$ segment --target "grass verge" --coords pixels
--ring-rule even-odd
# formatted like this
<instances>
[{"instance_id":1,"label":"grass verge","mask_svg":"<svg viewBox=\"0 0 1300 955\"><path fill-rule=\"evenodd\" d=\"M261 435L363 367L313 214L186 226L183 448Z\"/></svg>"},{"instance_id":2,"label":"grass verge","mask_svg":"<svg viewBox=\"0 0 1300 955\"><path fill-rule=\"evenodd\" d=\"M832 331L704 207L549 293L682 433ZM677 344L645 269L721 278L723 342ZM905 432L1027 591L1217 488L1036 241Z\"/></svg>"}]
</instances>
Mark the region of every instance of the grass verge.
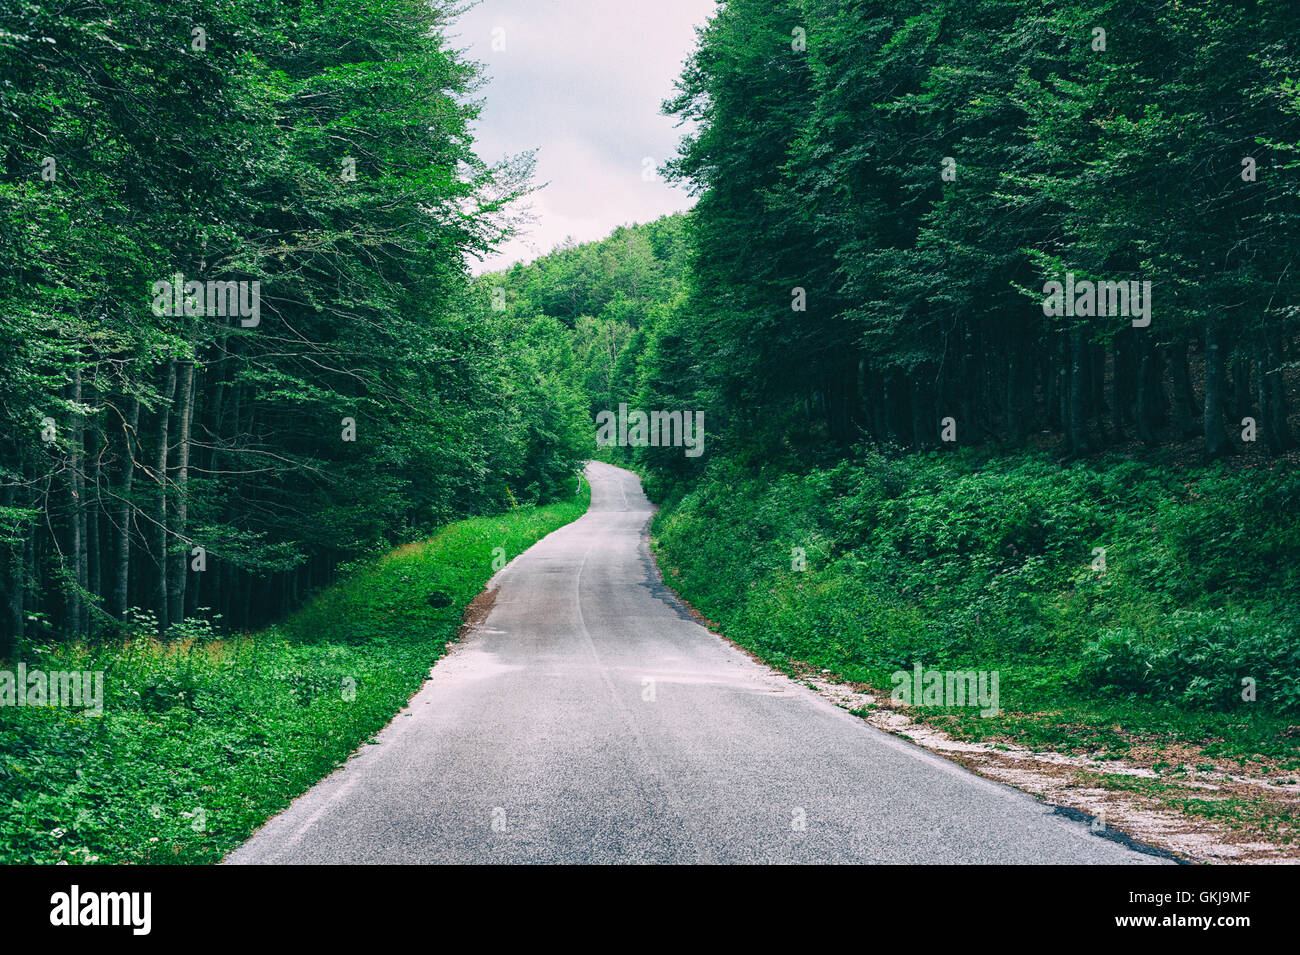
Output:
<instances>
[{"instance_id":1,"label":"grass verge","mask_svg":"<svg viewBox=\"0 0 1300 955\"><path fill-rule=\"evenodd\" d=\"M721 461L684 497L669 501L653 523L653 545L668 584L723 633L764 661L801 679L807 673L862 687L890 706L895 673L925 670L998 673L1000 680L998 714L984 716L976 705L906 706L906 715L963 740L1019 744L1033 749L1130 763L1156 772L1186 814L1207 817L1205 793L1189 798L1179 773L1244 774L1276 785L1295 780L1300 761L1300 476L1281 467L1247 470L1103 460L1061 466L1033 452L1001 456L973 452L893 457L868 452L857 461L799 474L758 473ZM1272 840L1294 843L1300 833L1300 801L1272 788L1234 803L1233 822L1259 825Z\"/></svg>"},{"instance_id":2,"label":"grass verge","mask_svg":"<svg viewBox=\"0 0 1300 955\"><path fill-rule=\"evenodd\" d=\"M416 691L455 636L464 611L499 565L585 512L591 496L586 482L571 500L451 524L426 541L408 545L360 568L321 593L283 623L251 635L219 637L203 626L192 626L188 636L165 644L142 634L112 645L35 647L24 662L29 671L103 671L103 714L96 716L56 706L0 707L0 864L215 863L382 729Z\"/></svg>"}]
</instances>

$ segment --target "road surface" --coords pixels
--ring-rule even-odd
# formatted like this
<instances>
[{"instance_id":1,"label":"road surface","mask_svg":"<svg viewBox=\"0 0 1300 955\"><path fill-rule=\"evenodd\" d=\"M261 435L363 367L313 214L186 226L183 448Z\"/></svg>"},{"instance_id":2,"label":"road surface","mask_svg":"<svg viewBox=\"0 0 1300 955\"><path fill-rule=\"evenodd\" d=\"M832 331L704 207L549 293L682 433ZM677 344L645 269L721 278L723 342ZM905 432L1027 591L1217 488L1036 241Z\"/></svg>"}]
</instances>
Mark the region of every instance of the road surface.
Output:
<instances>
[{"instance_id":1,"label":"road surface","mask_svg":"<svg viewBox=\"0 0 1300 955\"><path fill-rule=\"evenodd\" d=\"M505 567L488 587L499 589L488 617L433 668L430 680L378 739L276 817L226 860L233 863L1150 863L1165 860L1102 837L1014 789L982 779L903 740L874 729L790 679L765 668L696 623L658 582L645 538L652 509L635 474L607 465L591 463L592 505L585 517L553 533Z\"/></svg>"}]
</instances>

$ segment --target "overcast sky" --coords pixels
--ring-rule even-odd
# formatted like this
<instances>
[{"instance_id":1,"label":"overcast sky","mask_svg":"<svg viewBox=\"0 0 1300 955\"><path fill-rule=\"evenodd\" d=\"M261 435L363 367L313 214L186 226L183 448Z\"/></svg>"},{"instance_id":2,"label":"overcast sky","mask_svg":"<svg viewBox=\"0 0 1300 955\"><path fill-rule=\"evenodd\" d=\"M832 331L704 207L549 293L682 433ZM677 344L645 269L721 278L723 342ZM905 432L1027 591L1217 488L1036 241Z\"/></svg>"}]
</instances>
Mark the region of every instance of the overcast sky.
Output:
<instances>
[{"instance_id":1,"label":"overcast sky","mask_svg":"<svg viewBox=\"0 0 1300 955\"><path fill-rule=\"evenodd\" d=\"M537 148L536 184L549 183L529 199L535 221L497 257L471 270L495 269L544 254L568 236L582 242L602 238L620 224L646 221L689 207L692 201L680 187L669 186L657 177L643 180L644 161L651 158L655 167L674 154L680 132L659 107L671 94L682 63L694 46L694 26L703 23L715 8L715 0L484 0L459 18L448 31L454 45L485 65L490 81L478 95L485 103L476 129L478 154L487 163Z\"/></svg>"}]
</instances>

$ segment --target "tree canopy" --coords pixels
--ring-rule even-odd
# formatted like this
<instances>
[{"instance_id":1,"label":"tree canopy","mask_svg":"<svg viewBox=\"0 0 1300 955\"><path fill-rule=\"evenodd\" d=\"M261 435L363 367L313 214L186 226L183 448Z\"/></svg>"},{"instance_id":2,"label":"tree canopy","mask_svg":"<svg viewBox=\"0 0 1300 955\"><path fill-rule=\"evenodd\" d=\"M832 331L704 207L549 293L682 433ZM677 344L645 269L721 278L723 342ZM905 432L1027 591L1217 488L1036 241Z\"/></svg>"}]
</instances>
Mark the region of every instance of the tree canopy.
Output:
<instances>
[{"instance_id":1,"label":"tree canopy","mask_svg":"<svg viewBox=\"0 0 1300 955\"><path fill-rule=\"evenodd\" d=\"M101 633L135 606L154 614L162 631L200 612L242 628L268 620L331 577L337 565L459 515L542 498L567 482L582 452L574 439L582 410L539 385L539 357L513 348L512 335L472 293L465 266L509 235L506 206L528 188L528 156L489 168L475 155L470 131L479 72L444 37L452 3L384 0L359 6L337 2L202 2L182 7L134 0L60 7L10 3L0 20L0 430L0 658L24 635ZM213 314L215 301L256 307Z\"/></svg>"}]
</instances>

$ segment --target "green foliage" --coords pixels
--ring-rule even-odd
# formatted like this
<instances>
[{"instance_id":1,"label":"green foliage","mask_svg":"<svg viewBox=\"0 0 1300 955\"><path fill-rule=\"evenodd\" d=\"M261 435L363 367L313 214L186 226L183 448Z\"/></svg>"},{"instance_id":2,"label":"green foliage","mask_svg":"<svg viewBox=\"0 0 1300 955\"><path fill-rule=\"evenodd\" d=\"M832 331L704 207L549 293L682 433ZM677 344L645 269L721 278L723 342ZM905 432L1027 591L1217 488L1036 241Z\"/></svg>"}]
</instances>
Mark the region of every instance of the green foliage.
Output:
<instances>
[{"instance_id":1,"label":"green foliage","mask_svg":"<svg viewBox=\"0 0 1300 955\"><path fill-rule=\"evenodd\" d=\"M1186 709L1215 710L1236 710L1248 705L1242 699L1248 687L1257 693L1257 702L1271 710L1292 715L1300 713L1300 627L1295 620L1262 620L1239 613L1207 611L1174 615L1167 634L1145 638L1129 628L1107 631L1085 649L1079 676L1084 683L1107 692L1136 698L1173 700Z\"/></svg>"},{"instance_id":2,"label":"green foliage","mask_svg":"<svg viewBox=\"0 0 1300 955\"><path fill-rule=\"evenodd\" d=\"M889 673L914 666L1001 671L1001 707L1013 714L1060 710L1087 716L1117 705L1133 707L1125 725L1158 725L1166 713L1199 726L1221 714L1218 730L1243 737L1229 722L1283 726L1300 712L1300 558L1295 505L1300 478L1283 470L1232 472L1215 465L1182 471L1114 460L1060 467L1038 454L984 456L973 452L890 457L866 450L840 465L799 474L755 473L734 463L714 462L701 484L658 514L653 533L671 585L728 635L776 662L798 660L889 689ZM1255 680L1256 700L1244 701L1242 679ZM807 570L797 570L795 547L802 549ZM1096 548L1105 549L1105 571L1100 570Z\"/></svg>"},{"instance_id":3,"label":"green foliage","mask_svg":"<svg viewBox=\"0 0 1300 955\"><path fill-rule=\"evenodd\" d=\"M1145 443L1190 438L1202 423L1209 456L1247 449L1228 439L1248 407L1271 453L1294 446L1283 374L1298 328L1293 306L1300 277L1291 267L1300 139L1294 44L1300 11L1294 4L1263 2L1227 6L1203 0L1147 6L1092 0L1047 3L1018 0L736 0L722 5L703 30L666 109L692 125L668 171L700 195L686 222L690 261L682 358L696 373L678 384L677 401L706 409L719 443L762 462L843 453L861 438L922 449L937 446L940 418L955 416L961 444L994 436L1020 442L1035 432L1063 433L1076 456L1123 438L1130 427ZM1151 281L1155 303L1151 327L1135 330L1126 316L1044 319L1043 283L1068 271L1082 278ZM1194 395L1186 370L1190 352L1194 379L1204 366L1205 396ZM1219 357L1239 366L1234 382L1223 376ZM1258 177L1242 176L1246 156L1257 164ZM792 308L796 289L805 293L805 309Z\"/></svg>"},{"instance_id":4,"label":"green foliage","mask_svg":"<svg viewBox=\"0 0 1300 955\"><path fill-rule=\"evenodd\" d=\"M491 320L472 295L464 262L491 249L511 232L501 211L528 188L529 156L488 167L475 155L470 133L479 71L445 36L454 3L383 0L360 7L337 0L288 5L241 0L173 7L150 0L108 4L92 1L69 9L10 3L0 18L0 432L0 592L19 595L0 615L0 658L17 652L17 637L89 636L111 630L131 606L148 607L164 630L211 606L231 628L257 627L296 605L301 591L328 580L336 565L466 515L555 497L570 481L582 454L580 400L553 390L549 339ZM179 273L191 281L260 281L260 323L248 327L228 316L154 314L151 284ZM195 545L207 550L206 578L186 569Z\"/></svg>"},{"instance_id":5,"label":"green foliage","mask_svg":"<svg viewBox=\"0 0 1300 955\"><path fill-rule=\"evenodd\" d=\"M102 717L55 707L0 707L0 863L215 863L386 725L422 683L454 635L465 608L493 573L494 547L513 558L544 535L582 515L591 497L586 484L557 503L449 525L430 538L364 564L276 628L223 640L199 624L177 642L159 644L152 619L138 618L127 641L96 646L65 644L35 648L28 665L46 670L103 670L105 680ZM426 598L435 591L447 598L436 607Z\"/></svg>"},{"instance_id":6,"label":"green foliage","mask_svg":"<svg viewBox=\"0 0 1300 955\"><path fill-rule=\"evenodd\" d=\"M682 215L668 215L649 223L618 227L604 240L578 245L570 240L533 262L516 265L504 272L485 276L479 281L489 289L501 285L506 291L507 312L526 315L543 314L558 318L573 329L582 317L611 320L634 329L643 324L652 305L672 298L682 283L685 265L685 241Z\"/></svg>"},{"instance_id":7,"label":"green foliage","mask_svg":"<svg viewBox=\"0 0 1300 955\"><path fill-rule=\"evenodd\" d=\"M670 215L646 224L619 227L605 240L579 245L567 243L533 262L479 278L476 288L481 301L488 302L497 288L506 296L500 323L519 328L546 329L545 334L554 341L556 325L568 331L567 346L557 346L548 367L550 392L582 398L584 449L592 453L593 416L599 411L646 400L641 393L643 353L663 338L659 328L666 310L680 297L686 266L682 215Z\"/></svg>"}]
</instances>

